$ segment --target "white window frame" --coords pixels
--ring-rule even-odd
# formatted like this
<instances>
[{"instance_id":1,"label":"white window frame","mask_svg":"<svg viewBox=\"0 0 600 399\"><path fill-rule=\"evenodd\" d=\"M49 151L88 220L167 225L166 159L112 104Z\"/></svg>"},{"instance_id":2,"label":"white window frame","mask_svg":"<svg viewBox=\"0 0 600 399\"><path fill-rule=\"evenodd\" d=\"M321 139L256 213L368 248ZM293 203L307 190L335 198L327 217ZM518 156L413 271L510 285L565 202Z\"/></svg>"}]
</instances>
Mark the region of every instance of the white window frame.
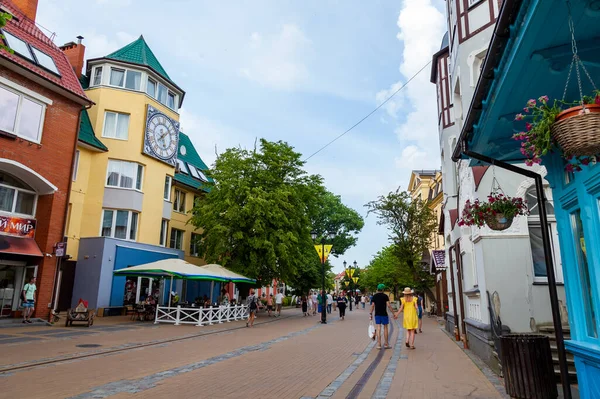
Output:
<instances>
[{"instance_id":1,"label":"white window frame","mask_svg":"<svg viewBox=\"0 0 600 399\"><path fill-rule=\"evenodd\" d=\"M187 193L181 190L177 189L174 190L173 209L175 212L185 214L185 209L186 203L185 205L186 195ZM183 207L183 211L180 210L182 205ZM183 202L181 201L181 197L183 197Z\"/></svg>"},{"instance_id":2,"label":"white window frame","mask_svg":"<svg viewBox=\"0 0 600 399\"><path fill-rule=\"evenodd\" d=\"M145 166L136 162L122 160L116 159L109 159L107 164L105 180L105 188L112 188L126 190L132 190L140 192L143 192L143 183L145 172ZM115 162L132 164L136 165L135 176L133 181L133 185L131 188L111 185L108 184L109 172L109 166L111 162ZM140 178L140 189L137 188L138 179L138 175L137 173L140 166L142 167L142 174ZM120 182L120 176L119 179Z\"/></svg>"},{"instance_id":3,"label":"white window frame","mask_svg":"<svg viewBox=\"0 0 600 399\"><path fill-rule=\"evenodd\" d=\"M170 89L168 85L162 83L161 80L154 77L149 74L147 74L145 81L145 86L144 90L147 95L166 107L178 113L178 101L179 95ZM149 79L150 80L155 83L155 92L153 96L148 93L147 87ZM162 102L159 97L159 91L161 85L165 89L167 93L165 102ZM168 105L169 99L169 95L172 95L174 100L173 103L173 107Z\"/></svg>"},{"instance_id":4,"label":"white window frame","mask_svg":"<svg viewBox=\"0 0 600 399\"><path fill-rule=\"evenodd\" d=\"M118 112L105 110L104 114L104 118L102 130L102 137L105 138L117 140L126 141L128 140L129 128L129 127L131 120L131 115L126 113L120 113ZM122 138L116 137L116 133L118 124L118 120L120 116L121 115L127 115L128 117L127 132L127 136L126 138ZM115 126L114 136L107 136L106 133L106 122L107 114L110 114L108 113L114 114L116 115Z\"/></svg>"},{"instance_id":5,"label":"white window frame","mask_svg":"<svg viewBox=\"0 0 600 399\"><path fill-rule=\"evenodd\" d=\"M103 79L103 74L104 70L103 65L101 65L93 68L92 74L91 77L91 82L90 86L98 86L102 85ZM98 83L95 82L96 75L98 74L98 70L100 74Z\"/></svg>"},{"instance_id":6,"label":"white window frame","mask_svg":"<svg viewBox=\"0 0 600 399\"><path fill-rule=\"evenodd\" d=\"M169 248L175 249L184 250L185 246L185 239L184 241L185 234L185 230L182 230L171 227L171 233L169 239ZM175 247L177 246L171 247L170 244L171 246L171 241L173 238L173 234L176 230L178 233L179 234L181 234L181 239L180 248Z\"/></svg>"},{"instance_id":7,"label":"white window frame","mask_svg":"<svg viewBox=\"0 0 600 399\"><path fill-rule=\"evenodd\" d=\"M164 198L165 201L171 201L172 182L173 178L169 175L166 175L165 180L165 187L163 188L166 188L167 182L168 179L168 185L167 196L165 197Z\"/></svg>"},{"instance_id":8,"label":"white window frame","mask_svg":"<svg viewBox=\"0 0 600 399\"><path fill-rule=\"evenodd\" d=\"M102 210L101 217L99 235L101 237L105 237L119 239L129 241L136 242L139 234L140 217L140 213L134 211L122 209L104 208ZM127 225L126 232L127 238L124 239L115 237L116 223L116 219L118 211L123 211L128 212ZM105 211L113 211L111 226L111 232L110 236L104 236L102 235L104 216ZM132 216L133 213L137 214L137 224L135 234L135 239L130 239Z\"/></svg>"},{"instance_id":9,"label":"white window frame","mask_svg":"<svg viewBox=\"0 0 600 399\"><path fill-rule=\"evenodd\" d=\"M190 237L190 241L189 250L190 256L197 257L199 257L198 249L198 245L200 245L194 240L194 236L199 236L199 234L192 232ZM193 249L196 251L195 252L191 250Z\"/></svg>"},{"instance_id":10,"label":"white window frame","mask_svg":"<svg viewBox=\"0 0 600 399\"><path fill-rule=\"evenodd\" d=\"M159 238L159 245L163 247L166 247L168 242L169 224L169 220L165 219L161 219L161 228L160 232L162 233L160 237ZM163 231L163 227L164 225L164 229Z\"/></svg>"},{"instance_id":11,"label":"white window frame","mask_svg":"<svg viewBox=\"0 0 600 399\"><path fill-rule=\"evenodd\" d=\"M29 218L35 217L37 208L38 194L34 191L24 189L0 183L0 187L5 187L15 191L15 193L12 204L11 211L9 212L4 211L0 210L0 214L14 215ZM32 213L31 215L27 214L19 213L16 212L16 207L18 195L19 192L22 192L34 195L34 200Z\"/></svg>"},{"instance_id":12,"label":"white window frame","mask_svg":"<svg viewBox=\"0 0 600 399\"><path fill-rule=\"evenodd\" d=\"M73 182L76 181L78 173L79 162L80 158L80 150L76 150L74 160L73 172L72 179Z\"/></svg>"},{"instance_id":13,"label":"white window frame","mask_svg":"<svg viewBox=\"0 0 600 399\"><path fill-rule=\"evenodd\" d=\"M0 78L0 87L18 96L17 110L15 120L14 130L7 132L17 136L18 137L31 142L39 144L41 143L43 129L45 120L46 108L46 104L52 104L52 101L45 98L45 97L38 95L33 96L29 93L35 93L28 89L22 91L19 85L13 84L6 84L7 80L4 78ZM41 106L41 111L40 120L37 137L37 141L29 137L19 134L19 130L21 119L22 102L24 98Z\"/></svg>"}]
</instances>

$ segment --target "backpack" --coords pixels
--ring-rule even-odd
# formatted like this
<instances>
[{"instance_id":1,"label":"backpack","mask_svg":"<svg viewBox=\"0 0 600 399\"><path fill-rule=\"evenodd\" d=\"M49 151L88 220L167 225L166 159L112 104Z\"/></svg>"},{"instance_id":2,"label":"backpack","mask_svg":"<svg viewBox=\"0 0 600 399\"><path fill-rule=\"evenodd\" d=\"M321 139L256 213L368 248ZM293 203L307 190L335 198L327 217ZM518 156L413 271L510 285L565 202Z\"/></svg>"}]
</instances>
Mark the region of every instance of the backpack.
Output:
<instances>
[{"instance_id":1,"label":"backpack","mask_svg":"<svg viewBox=\"0 0 600 399\"><path fill-rule=\"evenodd\" d=\"M253 297L250 303L249 308L251 310L256 310L257 308L256 299L257 298Z\"/></svg>"}]
</instances>

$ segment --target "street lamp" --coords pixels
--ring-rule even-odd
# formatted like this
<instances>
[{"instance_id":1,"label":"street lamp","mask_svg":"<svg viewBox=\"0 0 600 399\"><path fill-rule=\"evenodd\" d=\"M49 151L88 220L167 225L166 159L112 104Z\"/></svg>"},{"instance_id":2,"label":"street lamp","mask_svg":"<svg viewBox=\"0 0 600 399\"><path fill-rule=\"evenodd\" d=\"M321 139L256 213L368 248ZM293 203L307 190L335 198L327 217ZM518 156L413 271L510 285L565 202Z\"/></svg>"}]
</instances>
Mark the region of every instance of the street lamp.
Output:
<instances>
[{"instance_id":1,"label":"street lamp","mask_svg":"<svg viewBox=\"0 0 600 399\"><path fill-rule=\"evenodd\" d=\"M325 252L325 239L332 240L335 238L337 232L331 231L321 240L321 250L322 250L321 254L322 274L322 288L321 297L322 307L321 324L327 324L326 317L326 313L327 307L326 300L327 302L325 291L325 263L326 259ZM317 240L318 236L317 232L313 231L311 234L311 238L315 241Z\"/></svg>"},{"instance_id":2,"label":"street lamp","mask_svg":"<svg viewBox=\"0 0 600 399\"><path fill-rule=\"evenodd\" d=\"M346 261L344 261L343 264L345 271L347 276L350 281L351 286L350 307L350 311L352 311L352 307L353 295L355 295L355 285L358 281L358 277L353 277L354 273L358 268L357 263L355 260L352 265L348 266Z\"/></svg>"}]
</instances>

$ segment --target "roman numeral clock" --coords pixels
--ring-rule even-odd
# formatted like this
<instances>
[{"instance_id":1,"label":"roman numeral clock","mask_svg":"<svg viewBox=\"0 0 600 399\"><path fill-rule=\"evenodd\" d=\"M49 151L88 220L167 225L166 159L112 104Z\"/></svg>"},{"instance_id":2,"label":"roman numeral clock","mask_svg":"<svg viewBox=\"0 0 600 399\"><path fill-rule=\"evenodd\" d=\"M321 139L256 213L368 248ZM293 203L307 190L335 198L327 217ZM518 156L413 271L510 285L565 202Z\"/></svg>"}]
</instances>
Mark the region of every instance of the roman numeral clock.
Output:
<instances>
[{"instance_id":1,"label":"roman numeral clock","mask_svg":"<svg viewBox=\"0 0 600 399\"><path fill-rule=\"evenodd\" d=\"M179 133L179 123L173 120L152 106L148 105L147 112L147 116L146 129L144 137L144 144L143 153L175 167L176 163Z\"/></svg>"}]
</instances>

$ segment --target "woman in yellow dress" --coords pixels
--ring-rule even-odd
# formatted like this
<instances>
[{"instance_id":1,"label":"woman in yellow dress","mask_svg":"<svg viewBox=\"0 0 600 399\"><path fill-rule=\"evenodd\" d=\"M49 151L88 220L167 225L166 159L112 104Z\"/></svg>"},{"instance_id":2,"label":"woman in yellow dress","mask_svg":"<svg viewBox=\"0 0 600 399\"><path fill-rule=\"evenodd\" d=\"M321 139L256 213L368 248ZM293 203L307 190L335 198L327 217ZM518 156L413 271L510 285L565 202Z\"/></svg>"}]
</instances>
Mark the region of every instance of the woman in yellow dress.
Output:
<instances>
[{"instance_id":1,"label":"woman in yellow dress","mask_svg":"<svg viewBox=\"0 0 600 399\"><path fill-rule=\"evenodd\" d=\"M418 309L417 300L413 296L413 291L407 286L402 293L404 296L401 300L402 305L395 315L396 319L399 314L404 311L403 326L407 331L405 346L415 350L414 343L416 330L418 327Z\"/></svg>"}]
</instances>

